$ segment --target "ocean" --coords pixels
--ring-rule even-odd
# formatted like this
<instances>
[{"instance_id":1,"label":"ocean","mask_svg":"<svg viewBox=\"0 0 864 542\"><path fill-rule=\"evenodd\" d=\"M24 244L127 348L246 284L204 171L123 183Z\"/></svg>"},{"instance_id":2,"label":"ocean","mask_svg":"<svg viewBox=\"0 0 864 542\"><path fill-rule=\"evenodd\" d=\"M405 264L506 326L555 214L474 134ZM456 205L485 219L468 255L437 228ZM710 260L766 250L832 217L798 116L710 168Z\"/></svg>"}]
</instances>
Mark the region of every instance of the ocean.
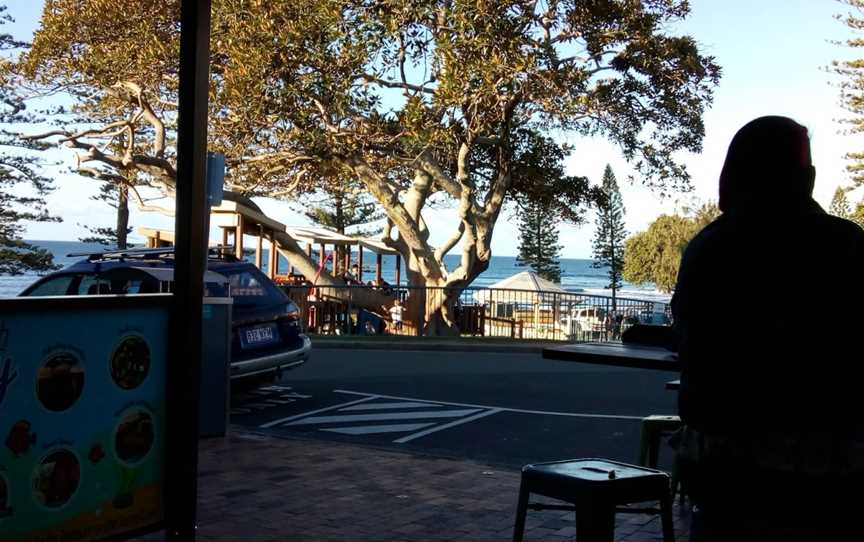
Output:
<instances>
[{"instance_id":1,"label":"ocean","mask_svg":"<svg viewBox=\"0 0 864 542\"><path fill-rule=\"evenodd\" d=\"M609 283L604 269L593 268L593 260L564 258L560 260L562 271L561 284L564 289L598 295L612 295L605 287ZM49 250L54 256L55 263L66 267L82 258L66 256L71 253L104 250L100 245L69 241L57 241L35 240L30 242L35 245ZM493 256L489 268L473 282L471 286L489 286L527 268L518 265L515 256ZM653 284L635 285L625 283L619 293L619 297L668 302L670 296L657 291ZM0 297L8 297L15 296L40 277L36 274L25 274L18 276L0 276ZM384 256L382 263L382 278L389 283L395 284L395 256ZM364 279L369 280L374 276L375 256L367 252L364 256ZM445 260L448 269L453 269L458 265L459 255L446 255ZM280 257L279 272L284 273L288 272L287 262ZM402 280L404 284L405 277L403 269Z\"/></svg>"}]
</instances>

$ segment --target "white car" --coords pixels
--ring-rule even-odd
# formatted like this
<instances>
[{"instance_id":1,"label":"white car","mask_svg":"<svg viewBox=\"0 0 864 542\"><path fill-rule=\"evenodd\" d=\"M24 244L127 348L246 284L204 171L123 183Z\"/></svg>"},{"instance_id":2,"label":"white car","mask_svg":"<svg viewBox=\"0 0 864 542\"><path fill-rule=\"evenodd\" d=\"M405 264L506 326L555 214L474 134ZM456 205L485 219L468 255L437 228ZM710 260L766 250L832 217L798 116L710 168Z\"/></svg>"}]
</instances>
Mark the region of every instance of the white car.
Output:
<instances>
[{"instance_id":1,"label":"white car","mask_svg":"<svg viewBox=\"0 0 864 542\"><path fill-rule=\"evenodd\" d=\"M585 333L601 333L605 331L605 326L606 310L598 308L575 308L571 310L570 314L562 319L565 329L570 340L579 340L583 338Z\"/></svg>"}]
</instances>

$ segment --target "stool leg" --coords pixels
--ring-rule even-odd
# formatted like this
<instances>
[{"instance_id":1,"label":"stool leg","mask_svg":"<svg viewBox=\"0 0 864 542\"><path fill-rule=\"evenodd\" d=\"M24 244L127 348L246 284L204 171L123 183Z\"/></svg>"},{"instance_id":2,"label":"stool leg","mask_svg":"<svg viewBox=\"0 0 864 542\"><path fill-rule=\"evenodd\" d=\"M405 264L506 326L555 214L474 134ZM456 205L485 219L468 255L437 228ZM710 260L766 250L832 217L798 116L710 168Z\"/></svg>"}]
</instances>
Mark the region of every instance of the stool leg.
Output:
<instances>
[{"instance_id":1,"label":"stool leg","mask_svg":"<svg viewBox=\"0 0 864 542\"><path fill-rule=\"evenodd\" d=\"M650 435L649 444L649 449L647 467L656 469L659 461L659 450L662 439L662 432L656 431Z\"/></svg>"},{"instance_id":2,"label":"stool leg","mask_svg":"<svg viewBox=\"0 0 864 542\"><path fill-rule=\"evenodd\" d=\"M615 525L615 506L607 502L585 501L576 504L576 541L581 542L613 542Z\"/></svg>"},{"instance_id":3,"label":"stool leg","mask_svg":"<svg viewBox=\"0 0 864 542\"><path fill-rule=\"evenodd\" d=\"M513 538L513 542L522 542L524 532L527 509L530 493L524 480L520 483L520 489L515 520Z\"/></svg>"},{"instance_id":4,"label":"stool leg","mask_svg":"<svg viewBox=\"0 0 864 542\"><path fill-rule=\"evenodd\" d=\"M642 466L648 466L648 452L650 445L650 440L648 428L648 425L643 421L641 425L640 440L640 446L639 459L638 464Z\"/></svg>"},{"instance_id":5,"label":"stool leg","mask_svg":"<svg viewBox=\"0 0 864 542\"><path fill-rule=\"evenodd\" d=\"M672 509L673 508L671 495L667 492L661 500L660 502L663 539L664 542L675 542Z\"/></svg>"},{"instance_id":6,"label":"stool leg","mask_svg":"<svg viewBox=\"0 0 864 542\"><path fill-rule=\"evenodd\" d=\"M676 453L673 464L671 475L671 499L674 503L676 496L677 491L679 487L680 478L679 461ZM682 485L682 500L683 498L683 487Z\"/></svg>"}]
</instances>

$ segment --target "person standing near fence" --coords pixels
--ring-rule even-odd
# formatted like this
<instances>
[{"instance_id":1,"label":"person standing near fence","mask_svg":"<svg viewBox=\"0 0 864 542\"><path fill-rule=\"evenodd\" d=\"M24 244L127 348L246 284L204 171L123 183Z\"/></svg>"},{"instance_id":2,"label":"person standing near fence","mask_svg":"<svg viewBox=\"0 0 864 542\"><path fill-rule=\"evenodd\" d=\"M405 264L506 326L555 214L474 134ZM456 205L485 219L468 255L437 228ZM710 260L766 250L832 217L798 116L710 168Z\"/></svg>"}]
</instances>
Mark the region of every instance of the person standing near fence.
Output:
<instances>
[{"instance_id":1,"label":"person standing near fence","mask_svg":"<svg viewBox=\"0 0 864 542\"><path fill-rule=\"evenodd\" d=\"M403 315L405 308L403 307L398 299L395 299L393 306L389 310L390 315L396 331L401 331L403 326Z\"/></svg>"}]
</instances>

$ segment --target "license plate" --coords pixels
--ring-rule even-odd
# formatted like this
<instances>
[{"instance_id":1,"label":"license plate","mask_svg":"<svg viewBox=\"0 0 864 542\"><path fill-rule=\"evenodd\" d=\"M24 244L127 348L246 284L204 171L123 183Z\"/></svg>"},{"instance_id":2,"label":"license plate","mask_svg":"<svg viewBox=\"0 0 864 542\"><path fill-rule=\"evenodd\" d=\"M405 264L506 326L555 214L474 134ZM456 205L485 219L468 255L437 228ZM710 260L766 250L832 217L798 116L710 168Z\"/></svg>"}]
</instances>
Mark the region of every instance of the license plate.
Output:
<instances>
[{"instance_id":1,"label":"license plate","mask_svg":"<svg viewBox=\"0 0 864 542\"><path fill-rule=\"evenodd\" d=\"M240 334L241 346L244 348L252 348L270 345L279 342L279 336L276 324L269 324L265 325L240 329Z\"/></svg>"}]
</instances>

